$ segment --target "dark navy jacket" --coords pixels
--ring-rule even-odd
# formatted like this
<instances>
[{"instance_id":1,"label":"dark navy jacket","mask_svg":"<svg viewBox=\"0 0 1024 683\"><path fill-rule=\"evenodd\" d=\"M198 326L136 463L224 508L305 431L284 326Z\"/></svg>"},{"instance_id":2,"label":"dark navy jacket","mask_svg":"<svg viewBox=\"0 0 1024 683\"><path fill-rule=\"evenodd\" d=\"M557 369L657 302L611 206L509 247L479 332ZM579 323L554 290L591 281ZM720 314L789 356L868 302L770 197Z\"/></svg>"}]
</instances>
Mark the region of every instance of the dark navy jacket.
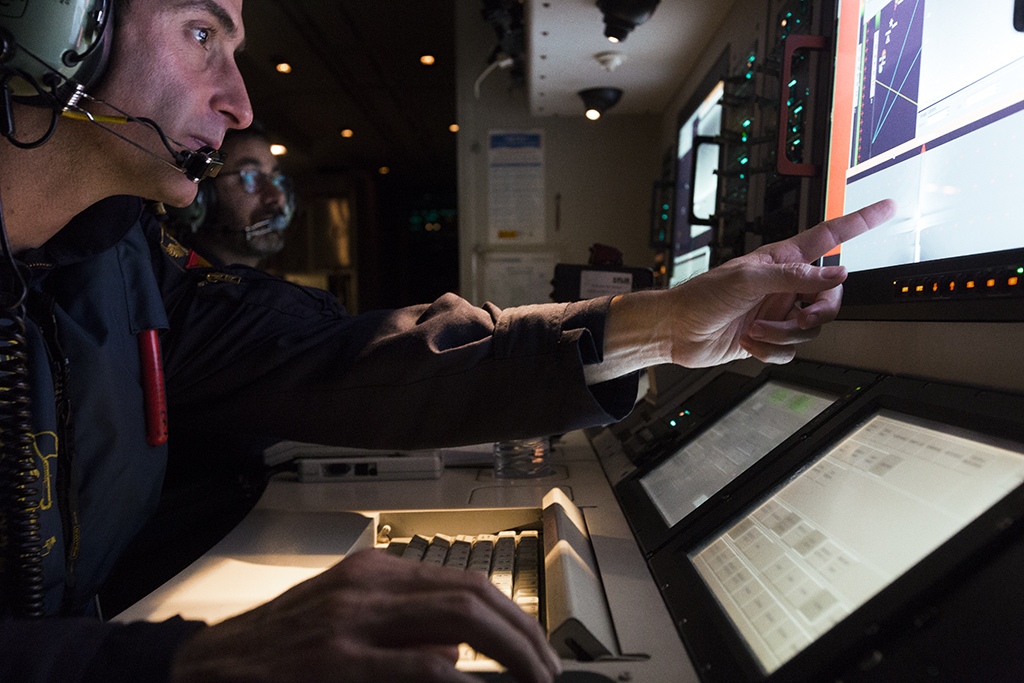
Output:
<instances>
[{"instance_id":1,"label":"dark navy jacket","mask_svg":"<svg viewBox=\"0 0 1024 683\"><path fill-rule=\"evenodd\" d=\"M167 464L166 446L147 446L137 337L142 330L160 330L168 401L174 417L170 429L236 430L274 438L378 448L425 448L556 433L620 419L631 409L636 390L635 377L586 388L581 367L600 360L607 301L522 307L503 311L488 305L478 308L450 294L428 305L349 316L329 293L294 285L245 267L190 268L186 251L165 235L136 198L115 197L90 207L41 248L19 255L31 272L28 332L34 439L40 472L47 619L36 621L0 619L0 681L161 681L178 644L204 625L176 619L159 624L113 625L90 617L93 596L121 553L156 509ZM58 428L54 391L55 373L66 383L70 422ZM58 464L73 474L58 477Z\"/></svg>"}]
</instances>

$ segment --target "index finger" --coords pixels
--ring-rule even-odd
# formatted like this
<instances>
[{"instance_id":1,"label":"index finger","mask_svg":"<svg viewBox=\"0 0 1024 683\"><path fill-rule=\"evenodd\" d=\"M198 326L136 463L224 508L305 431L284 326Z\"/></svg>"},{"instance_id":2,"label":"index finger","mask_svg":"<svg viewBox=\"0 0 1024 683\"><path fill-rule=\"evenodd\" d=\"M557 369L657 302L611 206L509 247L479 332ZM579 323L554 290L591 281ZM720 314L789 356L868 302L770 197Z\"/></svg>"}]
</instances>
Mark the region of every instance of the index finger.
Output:
<instances>
[{"instance_id":1,"label":"index finger","mask_svg":"<svg viewBox=\"0 0 1024 683\"><path fill-rule=\"evenodd\" d=\"M821 257L842 243L886 222L895 215L897 204L891 199L885 199L846 215L825 221L787 240L788 246L796 249L802 262L809 263Z\"/></svg>"}]
</instances>

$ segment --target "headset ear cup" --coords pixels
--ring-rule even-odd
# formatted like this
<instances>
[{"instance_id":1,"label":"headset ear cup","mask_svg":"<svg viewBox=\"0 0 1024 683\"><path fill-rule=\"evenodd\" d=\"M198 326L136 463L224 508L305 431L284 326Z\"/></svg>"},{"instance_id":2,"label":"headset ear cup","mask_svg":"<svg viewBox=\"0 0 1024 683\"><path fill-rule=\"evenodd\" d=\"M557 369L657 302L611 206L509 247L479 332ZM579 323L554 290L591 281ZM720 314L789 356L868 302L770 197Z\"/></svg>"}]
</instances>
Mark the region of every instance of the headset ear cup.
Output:
<instances>
[{"instance_id":1,"label":"headset ear cup","mask_svg":"<svg viewBox=\"0 0 1024 683\"><path fill-rule=\"evenodd\" d=\"M98 40L99 44L80 64L72 79L81 85L88 92L100 81L106 70L114 37L115 22L116 18L113 11L113 2L109 0L106 4L106 11L110 13L103 31Z\"/></svg>"},{"instance_id":2,"label":"headset ear cup","mask_svg":"<svg viewBox=\"0 0 1024 683\"><path fill-rule=\"evenodd\" d=\"M9 45L0 69L6 80L4 84L16 101L37 106L54 107L57 103L62 106L72 99L78 83L87 90L98 82L106 68L114 36L113 0L62 0L58 2L34 3L21 0L21 2L0 2L5 7L0 14L0 23L9 35Z\"/></svg>"}]
</instances>

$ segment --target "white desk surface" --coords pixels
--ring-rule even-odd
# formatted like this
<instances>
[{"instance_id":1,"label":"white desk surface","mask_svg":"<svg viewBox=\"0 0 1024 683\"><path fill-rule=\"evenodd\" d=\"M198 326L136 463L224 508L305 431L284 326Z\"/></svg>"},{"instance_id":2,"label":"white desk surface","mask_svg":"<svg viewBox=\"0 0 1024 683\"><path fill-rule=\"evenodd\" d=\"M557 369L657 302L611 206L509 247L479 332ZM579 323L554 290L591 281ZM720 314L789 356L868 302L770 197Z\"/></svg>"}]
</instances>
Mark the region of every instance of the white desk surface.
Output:
<instances>
[{"instance_id":1,"label":"white desk surface","mask_svg":"<svg viewBox=\"0 0 1024 683\"><path fill-rule=\"evenodd\" d=\"M538 513L543 495L553 486L561 487L584 513L623 654L637 657L590 663L566 662L567 669L599 672L613 679L660 683L695 683L699 681L589 442L580 431L565 436L551 452L556 474L539 480L497 480L489 468L447 468L439 480L303 483L284 474L273 479L256 507L236 529L183 572L117 617L116 621L159 620L175 615L215 622L269 600L295 584L331 566L353 550L373 545L378 520L390 513L423 515L424 525L431 523L431 510L451 517L461 510L497 515ZM423 528L424 533L445 532Z\"/></svg>"}]
</instances>

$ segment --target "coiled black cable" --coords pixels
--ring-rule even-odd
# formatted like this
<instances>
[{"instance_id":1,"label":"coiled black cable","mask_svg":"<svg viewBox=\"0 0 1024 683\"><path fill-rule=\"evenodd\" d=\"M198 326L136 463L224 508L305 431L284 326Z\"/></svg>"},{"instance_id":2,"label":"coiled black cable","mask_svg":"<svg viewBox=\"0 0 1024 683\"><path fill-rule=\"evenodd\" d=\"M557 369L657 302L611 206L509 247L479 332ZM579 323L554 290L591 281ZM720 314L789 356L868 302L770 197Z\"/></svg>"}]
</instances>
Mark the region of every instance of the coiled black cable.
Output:
<instances>
[{"instance_id":1,"label":"coiled black cable","mask_svg":"<svg viewBox=\"0 0 1024 683\"><path fill-rule=\"evenodd\" d=\"M35 618L44 616L44 591L40 513L39 469L35 461L31 431L29 386L24 302L28 288L11 251L0 202L0 246L2 261L0 265L0 308L6 309L0 313L0 582L8 599L12 615L22 618Z\"/></svg>"}]
</instances>

